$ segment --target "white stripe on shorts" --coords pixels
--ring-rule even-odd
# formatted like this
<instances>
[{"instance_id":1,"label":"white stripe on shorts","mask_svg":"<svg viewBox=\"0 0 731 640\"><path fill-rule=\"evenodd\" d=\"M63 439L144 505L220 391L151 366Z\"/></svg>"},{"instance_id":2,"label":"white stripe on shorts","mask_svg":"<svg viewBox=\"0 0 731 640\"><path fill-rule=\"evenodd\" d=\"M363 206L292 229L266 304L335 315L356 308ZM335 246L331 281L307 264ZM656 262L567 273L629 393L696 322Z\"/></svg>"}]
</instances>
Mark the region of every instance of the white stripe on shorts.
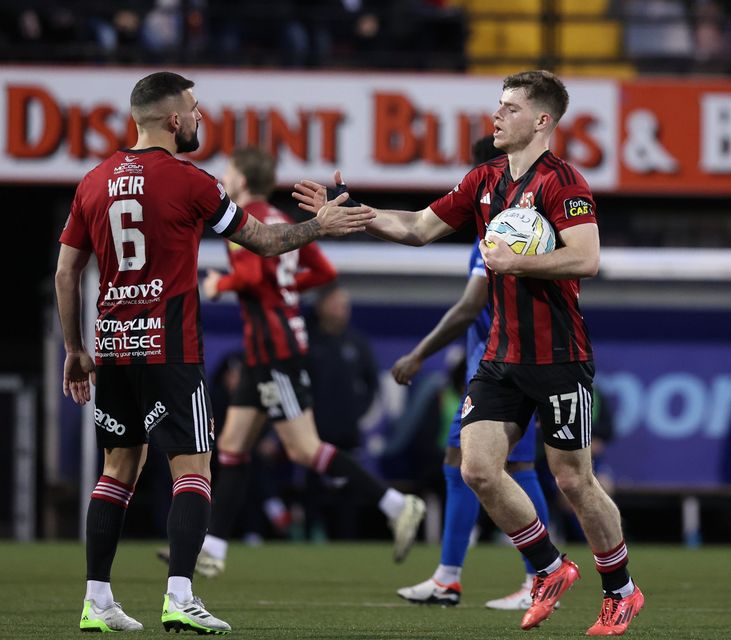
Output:
<instances>
[{"instance_id":1,"label":"white stripe on shorts","mask_svg":"<svg viewBox=\"0 0 731 640\"><path fill-rule=\"evenodd\" d=\"M205 452L210 450L207 434L207 411L203 383L203 381L192 395L192 410L196 447L196 452Z\"/></svg>"},{"instance_id":2,"label":"white stripe on shorts","mask_svg":"<svg viewBox=\"0 0 731 640\"><path fill-rule=\"evenodd\" d=\"M302 410L300 406L295 392L289 376L277 371L271 370L272 377L277 386L285 416L289 421L302 414Z\"/></svg>"},{"instance_id":3,"label":"white stripe on shorts","mask_svg":"<svg viewBox=\"0 0 731 640\"><path fill-rule=\"evenodd\" d=\"M592 408L592 401L590 392L578 382L579 402L579 414L581 433L581 442L582 448L588 447L591 442Z\"/></svg>"}]
</instances>

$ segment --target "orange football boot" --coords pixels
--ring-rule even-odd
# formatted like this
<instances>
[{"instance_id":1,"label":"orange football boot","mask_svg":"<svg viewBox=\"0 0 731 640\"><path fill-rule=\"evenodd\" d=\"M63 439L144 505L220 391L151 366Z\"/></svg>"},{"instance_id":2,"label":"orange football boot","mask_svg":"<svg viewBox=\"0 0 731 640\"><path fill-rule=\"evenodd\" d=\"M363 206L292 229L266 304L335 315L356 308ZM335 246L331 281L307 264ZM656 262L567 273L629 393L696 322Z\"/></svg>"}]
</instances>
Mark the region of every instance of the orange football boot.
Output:
<instances>
[{"instance_id":1,"label":"orange football boot","mask_svg":"<svg viewBox=\"0 0 731 640\"><path fill-rule=\"evenodd\" d=\"M636 584L633 593L625 598L617 599L605 596L597 622L587 630L586 635L591 636L618 636L624 634L633 618L638 615L644 604L644 595Z\"/></svg>"},{"instance_id":2,"label":"orange football boot","mask_svg":"<svg viewBox=\"0 0 731 640\"><path fill-rule=\"evenodd\" d=\"M564 556L560 568L544 577L538 575L534 577L533 586L531 591L532 603L524 615L521 624L521 629L528 630L538 625L549 617L553 612L556 604L560 598L580 577L578 566Z\"/></svg>"}]
</instances>

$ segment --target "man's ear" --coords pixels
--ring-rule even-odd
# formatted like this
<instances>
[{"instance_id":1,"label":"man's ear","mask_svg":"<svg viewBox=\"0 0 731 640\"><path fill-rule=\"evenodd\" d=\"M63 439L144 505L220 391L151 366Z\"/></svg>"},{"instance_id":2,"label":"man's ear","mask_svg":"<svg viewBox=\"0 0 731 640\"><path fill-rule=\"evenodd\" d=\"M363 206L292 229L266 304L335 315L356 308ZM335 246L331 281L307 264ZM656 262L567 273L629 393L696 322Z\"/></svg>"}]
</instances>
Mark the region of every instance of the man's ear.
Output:
<instances>
[{"instance_id":1,"label":"man's ear","mask_svg":"<svg viewBox=\"0 0 731 640\"><path fill-rule=\"evenodd\" d=\"M554 119L548 112L542 112L538 114L536 122L536 131L542 131L551 130L553 127Z\"/></svg>"},{"instance_id":2,"label":"man's ear","mask_svg":"<svg viewBox=\"0 0 731 640\"><path fill-rule=\"evenodd\" d=\"M173 132L177 132L181 125L181 120L178 112L172 112L168 117L167 122L169 129Z\"/></svg>"}]
</instances>

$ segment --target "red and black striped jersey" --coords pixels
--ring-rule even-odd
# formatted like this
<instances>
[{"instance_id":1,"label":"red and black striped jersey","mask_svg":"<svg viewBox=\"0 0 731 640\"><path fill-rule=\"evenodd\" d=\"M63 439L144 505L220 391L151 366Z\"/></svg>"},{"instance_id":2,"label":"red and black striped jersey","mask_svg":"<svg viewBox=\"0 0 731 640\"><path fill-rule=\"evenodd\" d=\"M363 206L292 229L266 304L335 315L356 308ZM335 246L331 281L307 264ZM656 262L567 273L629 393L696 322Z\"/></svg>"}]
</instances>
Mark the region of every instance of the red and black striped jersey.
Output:
<instances>
[{"instance_id":1,"label":"red and black striped jersey","mask_svg":"<svg viewBox=\"0 0 731 640\"><path fill-rule=\"evenodd\" d=\"M337 273L333 265L324 255L316 243L310 243L298 249L274 257L263 257L229 241L227 245L232 272L221 277L218 283L218 291L236 291L239 298L243 322L244 344L247 365L265 364L306 354L308 339L304 320L300 313L299 292L312 287L324 284L334 279ZM245 207L246 213L265 224L288 223L294 222L286 214L263 201L255 201Z\"/></svg>"},{"instance_id":2,"label":"red and black striped jersey","mask_svg":"<svg viewBox=\"0 0 731 640\"><path fill-rule=\"evenodd\" d=\"M179 160L161 147L141 150L120 150L91 170L78 185L66 225L60 236L60 243L96 254L100 276L100 289L97 305L95 356L97 364L115 364L202 363L203 349L197 271L198 251L205 221L220 235L229 236L244 225L247 217L229 198L217 180L191 163Z\"/></svg>"},{"instance_id":3,"label":"red and black striped jersey","mask_svg":"<svg viewBox=\"0 0 731 640\"><path fill-rule=\"evenodd\" d=\"M497 274L487 271L491 290L491 324L484 359L507 363L544 364L592 360L592 350L589 335L578 304L580 285L579 279L550 280ZM476 167L466 175L453 191L432 203L431 208L440 218L456 229L470 222L476 222L480 237L484 237L486 226L494 216L510 206L534 207L548 219L557 231L579 224L596 224L595 204L586 180L568 163L546 150L518 181L511 178L507 155L500 156Z\"/></svg>"}]
</instances>

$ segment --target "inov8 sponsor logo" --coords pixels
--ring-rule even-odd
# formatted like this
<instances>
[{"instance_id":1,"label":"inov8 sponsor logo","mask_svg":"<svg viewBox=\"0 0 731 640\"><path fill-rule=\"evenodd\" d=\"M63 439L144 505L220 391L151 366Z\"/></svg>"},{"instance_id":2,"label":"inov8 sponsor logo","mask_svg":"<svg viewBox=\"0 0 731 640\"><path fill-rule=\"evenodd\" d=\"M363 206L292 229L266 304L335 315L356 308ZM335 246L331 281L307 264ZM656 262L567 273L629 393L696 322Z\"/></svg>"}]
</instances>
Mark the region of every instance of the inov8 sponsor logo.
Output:
<instances>
[{"instance_id":1,"label":"inov8 sponsor logo","mask_svg":"<svg viewBox=\"0 0 731 640\"><path fill-rule=\"evenodd\" d=\"M98 408L95 408L95 424L99 427L106 430L111 433L114 433L119 436L123 435L126 431L125 425L119 422L108 414L102 411Z\"/></svg>"},{"instance_id":2,"label":"inov8 sponsor logo","mask_svg":"<svg viewBox=\"0 0 731 640\"><path fill-rule=\"evenodd\" d=\"M103 300L108 301L145 298L156 298L160 296L163 290L163 279L156 278L149 283L142 283L133 285L113 286L111 282L108 283L108 289Z\"/></svg>"},{"instance_id":3,"label":"inov8 sponsor logo","mask_svg":"<svg viewBox=\"0 0 731 640\"><path fill-rule=\"evenodd\" d=\"M158 400L151 411L147 413L144 419L145 427L148 432L164 417L168 414L166 407Z\"/></svg>"}]
</instances>

